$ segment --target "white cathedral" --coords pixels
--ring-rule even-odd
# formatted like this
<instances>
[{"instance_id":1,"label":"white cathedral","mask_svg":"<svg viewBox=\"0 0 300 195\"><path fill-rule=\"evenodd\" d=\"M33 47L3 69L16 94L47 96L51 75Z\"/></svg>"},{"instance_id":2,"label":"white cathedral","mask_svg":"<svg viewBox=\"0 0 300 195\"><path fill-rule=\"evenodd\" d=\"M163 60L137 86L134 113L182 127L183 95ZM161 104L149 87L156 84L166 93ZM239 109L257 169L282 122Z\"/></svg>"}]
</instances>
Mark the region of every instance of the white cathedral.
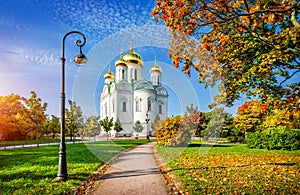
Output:
<instances>
[{"instance_id":1,"label":"white cathedral","mask_svg":"<svg viewBox=\"0 0 300 195\"><path fill-rule=\"evenodd\" d=\"M104 86L100 98L100 120L104 119L107 115L110 119L112 116L115 122L118 118L121 123L123 130L118 134L125 136L130 136L135 135L133 128L135 122L140 121L144 127L143 132L139 133L139 135L152 135L151 124L157 116L161 119L167 118L168 106L168 94L166 89L162 85L162 68L156 64L156 58L153 66L150 70L150 81L145 80L142 76L143 66L143 61L141 56L133 51L132 46L130 50L127 54L119 56L121 58L115 62L115 75L109 70L104 76ZM116 132L111 131L111 135L115 135ZM149 121L147 125L146 118Z\"/></svg>"}]
</instances>

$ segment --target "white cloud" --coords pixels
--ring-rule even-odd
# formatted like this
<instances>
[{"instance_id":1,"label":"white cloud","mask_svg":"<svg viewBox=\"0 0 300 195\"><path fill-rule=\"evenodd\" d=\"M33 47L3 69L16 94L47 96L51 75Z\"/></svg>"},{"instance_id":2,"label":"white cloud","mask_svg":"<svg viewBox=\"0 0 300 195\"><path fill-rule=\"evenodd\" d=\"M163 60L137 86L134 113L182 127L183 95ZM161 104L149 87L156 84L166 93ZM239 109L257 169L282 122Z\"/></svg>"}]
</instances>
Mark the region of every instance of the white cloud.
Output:
<instances>
[{"instance_id":1,"label":"white cloud","mask_svg":"<svg viewBox=\"0 0 300 195\"><path fill-rule=\"evenodd\" d=\"M0 48L0 50L2 53L2 57L5 57L7 66L16 66L18 67L13 67L15 72L17 69L29 72L33 70L40 70L42 69L46 71L50 72L58 67L60 63L59 54L55 51L51 51L47 50L37 47L26 47L18 46L14 44L15 45L6 45L6 49ZM25 65L28 67L23 67Z\"/></svg>"},{"instance_id":2,"label":"white cloud","mask_svg":"<svg viewBox=\"0 0 300 195\"><path fill-rule=\"evenodd\" d=\"M104 38L117 32L121 29L148 24L154 24L152 17L150 12L153 6L153 3L146 3L142 1L138 2L122 1L117 0L113 1L86 1L82 2L77 0L68 2L58 0L60 1L53 1L51 5L49 5L53 7L52 10L55 10L54 15L54 19L61 21L66 24L75 29L83 29L85 33L91 37L90 42L95 44Z\"/></svg>"},{"instance_id":3,"label":"white cloud","mask_svg":"<svg viewBox=\"0 0 300 195\"><path fill-rule=\"evenodd\" d=\"M15 31L20 32L26 29L29 29L27 28L29 27L24 24L16 21L10 18L3 16L1 17L0 18L0 27L4 30L14 31L15 33Z\"/></svg>"}]
</instances>

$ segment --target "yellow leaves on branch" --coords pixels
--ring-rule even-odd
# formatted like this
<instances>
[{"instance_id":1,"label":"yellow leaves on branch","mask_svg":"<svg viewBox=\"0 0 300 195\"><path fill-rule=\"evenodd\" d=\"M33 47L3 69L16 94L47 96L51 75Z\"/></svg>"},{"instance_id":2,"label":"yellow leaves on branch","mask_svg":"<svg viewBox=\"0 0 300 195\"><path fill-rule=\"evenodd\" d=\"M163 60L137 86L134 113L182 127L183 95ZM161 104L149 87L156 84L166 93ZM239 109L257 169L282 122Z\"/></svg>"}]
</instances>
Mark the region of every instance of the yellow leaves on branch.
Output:
<instances>
[{"instance_id":1,"label":"yellow leaves on branch","mask_svg":"<svg viewBox=\"0 0 300 195\"><path fill-rule=\"evenodd\" d=\"M248 16L241 16L240 20L242 25L244 26L248 26L250 24L250 20Z\"/></svg>"},{"instance_id":2,"label":"yellow leaves on branch","mask_svg":"<svg viewBox=\"0 0 300 195\"><path fill-rule=\"evenodd\" d=\"M177 68L179 67L179 62L180 64L181 58L177 55L173 55L172 58L173 65Z\"/></svg>"},{"instance_id":3,"label":"yellow leaves on branch","mask_svg":"<svg viewBox=\"0 0 300 195\"><path fill-rule=\"evenodd\" d=\"M235 8L239 8L243 3L244 5L244 0L236 0L234 4L231 0L231 7Z\"/></svg>"}]
</instances>

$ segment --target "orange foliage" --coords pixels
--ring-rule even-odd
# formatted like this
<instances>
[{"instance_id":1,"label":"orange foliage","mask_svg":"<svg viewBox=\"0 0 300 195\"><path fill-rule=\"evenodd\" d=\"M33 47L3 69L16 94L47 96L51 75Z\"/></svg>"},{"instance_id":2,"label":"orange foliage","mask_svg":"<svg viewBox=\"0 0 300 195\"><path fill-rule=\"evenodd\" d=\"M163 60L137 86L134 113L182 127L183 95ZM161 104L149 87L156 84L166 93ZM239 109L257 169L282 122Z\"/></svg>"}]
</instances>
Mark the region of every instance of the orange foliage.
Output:
<instances>
[{"instance_id":1,"label":"orange foliage","mask_svg":"<svg viewBox=\"0 0 300 195\"><path fill-rule=\"evenodd\" d=\"M300 29L299 18L300 14L298 11L300 5L298 1L282 1L272 0L268 1L230 0L216 0L208 1L200 0L196 1L180 0L156 0L156 5L152 12L153 17L159 21L163 20L164 24L168 27L172 35L172 39L170 45L169 57L172 57L174 66L178 68L180 63L188 60L193 62L194 64L183 69L184 72L189 75L189 69L194 68L199 73L198 81L208 86L213 86L221 81L227 84L215 99L215 104L221 104L232 105L235 100L239 98L241 94L251 98L256 96L266 101L266 95L274 95L279 88L286 88L281 85L280 80L284 79L289 80L295 75L290 73L299 69L299 27ZM289 73L280 75L278 70Z\"/></svg>"},{"instance_id":2,"label":"orange foliage","mask_svg":"<svg viewBox=\"0 0 300 195\"><path fill-rule=\"evenodd\" d=\"M241 115L246 114L254 114L254 115L263 117L266 112L268 109L268 104L266 103L261 103L261 102L257 100L253 100L248 102L247 102L238 108L238 110L237 114Z\"/></svg>"},{"instance_id":3,"label":"orange foliage","mask_svg":"<svg viewBox=\"0 0 300 195\"><path fill-rule=\"evenodd\" d=\"M261 103L261 102L257 100L253 100L248 102L247 102L238 108L237 116L234 119L234 125L235 127L240 129L243 133L251 131L256 131L258 127L262 122L265 115L266 115L269 108L269 105L265 103Z\"/></svg>"},{"instance_id":4,"label":"orange foliage","mask_svg":"<svg viewBox=\"0 0 300 195\"><path fill-rule=\"evenodd\" d=\"M35 137L35 132L37 125L39 125L44 121L46 117L44 112L45 112L47 104L41 105L41 99L37 97L35 93L31 91L31 98L27 99L16 94L12 94L7 96L0 96L0 140L6 141L21 140L25 140L26 138L31 139Z\"/></svg>"}]
</instances>

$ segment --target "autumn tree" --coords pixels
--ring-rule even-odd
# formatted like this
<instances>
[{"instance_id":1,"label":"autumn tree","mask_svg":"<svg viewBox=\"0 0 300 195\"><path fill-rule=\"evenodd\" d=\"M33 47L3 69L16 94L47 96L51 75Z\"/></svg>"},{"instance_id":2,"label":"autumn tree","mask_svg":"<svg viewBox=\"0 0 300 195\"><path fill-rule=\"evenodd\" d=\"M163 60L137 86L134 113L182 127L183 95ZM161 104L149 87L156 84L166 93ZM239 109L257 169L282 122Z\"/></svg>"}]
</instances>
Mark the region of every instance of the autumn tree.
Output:
<instances>
[{"instance_id":1,"label":"autumn tree","mask_svg":"<svg viewBox=\"0 0 300 195\"><path fill-rule=\"evenodd\" d=\"M27 139L28 134L32 133L34 132L33 129L35 129L35 136L36 137L37 145L38 147L38 138L44 133L42 132L39 133L39 129L41 129L44 122L46 121L47 117L45 113L48 104L46 103L42 103L42 102L41 98L38 98L36 93L33 91L30 92L31 96L28 99L24 98L22 98L25 104L26 108L27 108L25 113L26 117L26 121L28 122L26 128L22 129L25 131L26 137ZM34 136L30 135L33 137L34 137Z\"/></svg>"},{"instance_id":2,"label":"autumn tree","mask_svg":"<svg viewBox=\"0 0 300 195\"><path fill-rule=\"evenodd\" d=\"M38 141L38 137L44 133L37 130L42 130L42 124L46 121L46 116L45 112L47 107L47 103L42 103L41 97L39 99L34 91L30 91L31 95L28 99L19 95L13 94L6 96L0 96L0 140L23 140L32 139L35 137Z\"/></svg>"},{"instance_id":3,"label":"autumn tree","mask_svg":"<svg viewBox=\"0 0 300 195\"><path fill-rule=\"evenodd\" d=\"M22 120L25 115L25 107L22 102L20 96L16 94L10 94L12 95L4 96L0 96L0 140L5 141L21 140L25 138L24 137L21 131L23 126L24 124L25 126L24 120Z\"/></svg>"},{"instance_id":4,"label":"autumn tree","mask_svg":"<svg viewBox=\"0 0 300 195\"><path fill-rule=\"evenodd\" d=\"M163 124L156 130L156 141L160 144L164 146L186 146L189 142L191 139L191 131L188 129L183 127L184 119L185 121L184 117L180 116L176 116L172 118L167 118L163 120Z\"/></svg>"},{"instance_id":5,"label":"autumn tree","mask_svg":"<svg viewBox=\"0 0 300 195\"><path fill-rule=\"evenodd\" d=\"M236 99L239 99L242 94L251 97L256 96L264 100L273 97L284 97L286 88L299 86L299 80L292 80L300 70L300 15L299 11L300 7L299 1L295 0L264 0L260 1L240 0L156 0L155 8L152 11L153 17L158 19L158 23L162 20L169 29L172 35L169 54L175 67L182 66L184 72L189 75L192 67L199 73L198 79L200 83L205 83L205 86L211 86L218 85L221 93L215 97L215 103L222 103L226 105L232 105Z\"/></svg>"},{"instance_id":6,"label":"autumn tree","mask_svg":"<svg viewBox=\"0 0 300 195\"><path fill-rule=\"evenodd\" d=\"M263 122L264 118L267 114L267 112L269 108L268 104L262 103L258 100L253 100L248 102L247 102L238 108L238 113L237 111L238 116L236 116L233 120L235 128L240 129L243 134L247 132L253 132L259 130L259 125Z\"/></svg>"},{"instance_id":7,"label":"autumn tree","mask_svg":"<svg viewBox=\"0 0 300 195\"><path fill-rule=\"evenodd\" d=\"M277 128L290 129L288 130L295 129L300 129L300 88L299 86L296 90L294 87L292 92L290 92L291 88L288 88L285 99L273 98L271 102L270 100L269 107L269 112L259 127L262 130L266 130L272 128Z\"/></svg>"},{"instance_id":8,"label":"autumn tree","mask_svg":"<svg viewBox=\"0 0 300 195\"><path fill-rule=\"evenodd\" d=\"M97 116L89 116L86 121L85 125L86 133L89 136L93 136L95 140L96 135L100 133L100 127L99 118L101 117Z\"/></svg>"},{"instance_id":9,"label":"autumn tree","mask_svg":"<svg viewBox=\"0 0 300 195\"><path fill-rule=\"evenodd\" d=\"M82 128L83 128L83 117L81 107L76 105L76 102L70 100L68 101L69 105L69 110L67 107L65 111L66 115L66 129L70 136L70 141L72 141L74 135L78 134L78 130Z\"/></svg>"},{"instance_id":10,"label":"autumn tree","mask_svg":"<svg viewBox=\"0 0 300 195\"><path fill-rule=\"evenodd\" d=\"M181 125L185 126L182 128L185 128L189 130L193 133L193 136L199 135L201 134L200 130L201 131L200 125L201 123L204 119L203 113L201 113L198 109L198 107L195 107L192 105L188 106L187 105L183 120L183 124Z\"/></svg>"}]
</instances>

